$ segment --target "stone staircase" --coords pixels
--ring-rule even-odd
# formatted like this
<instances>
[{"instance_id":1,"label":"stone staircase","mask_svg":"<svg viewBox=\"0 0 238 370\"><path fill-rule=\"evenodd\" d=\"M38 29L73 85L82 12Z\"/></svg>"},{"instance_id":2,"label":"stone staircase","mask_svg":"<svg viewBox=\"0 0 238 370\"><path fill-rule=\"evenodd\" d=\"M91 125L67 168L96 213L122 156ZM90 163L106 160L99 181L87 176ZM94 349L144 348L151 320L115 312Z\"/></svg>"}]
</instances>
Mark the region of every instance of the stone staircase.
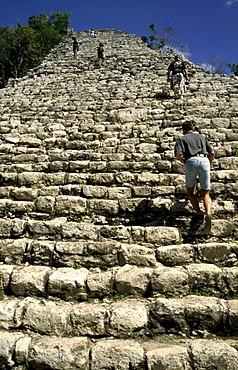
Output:
<instances>
[{"instance_id":1,"label":"stone staircase","mask_svg":"<svg viewBox=\"0 0 238 370\"><path fill-rule=\"evenodd\" d=\"M166 69L173 56L172 52L152 51L136 36L114 30L98 30L96 40L90 40L88 32L77 33L80 44L79 57L73 58L71 35L48 56L42 65L31 71L22 79L9 81L8 86L0 91L0 298L0 369L157 370L238 370L238 219L237 214L238 192L238 131L237 127L238 107L238 81L236 77L207 73L186 59L190 80L184 99L175 99L169 91L166 79ZM191 225L192 210L185 193L183 167L174 160L173 149L176 137L180 136L181 124L188 119L193 119L215 148L216 158L211 172L213 208L213 221L211 234L207 236ZM105 44L106 62L104 67L98 67L95 47L100 41Z\"/></svg>"}]
</instances>

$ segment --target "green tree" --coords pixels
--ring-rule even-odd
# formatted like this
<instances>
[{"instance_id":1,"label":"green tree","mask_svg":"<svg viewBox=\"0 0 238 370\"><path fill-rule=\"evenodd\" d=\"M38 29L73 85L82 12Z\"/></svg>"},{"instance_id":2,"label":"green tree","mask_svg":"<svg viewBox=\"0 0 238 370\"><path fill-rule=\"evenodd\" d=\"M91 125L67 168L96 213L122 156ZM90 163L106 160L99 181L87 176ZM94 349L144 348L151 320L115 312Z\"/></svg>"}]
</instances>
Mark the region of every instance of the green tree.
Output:
<instances>
[{"instance_id":1,"label":"green tree","mask_svg":"<svg viewBox=\"0 0 238 370\"><path fill-rule=\"evenodd\" d=\"M238 76L238 64L234 64L226 63L226 66L233 72L235 76Z\"/></svg>"},{"instance_id":2,"label":"green tree","mask_svg":"<svg viewBox=\"0 0 238 370\"><path fill-rule=\"evenodd\" d=\"M36 31L36 42L38 45L38 51L41 56L46 56L53 47L58 44L63 40L63 36L67 34L68 25L70 24L69 17L70 13L56 13L52 12L50 17L43 13L38 16L33 16L29 17L28 21L28 25Z\"/></svg>"},{"instance_id":3,"label":"green tree","mask_svg":"<svg viewBox=\"0 0 238 370\"><path fill-rule=\"evenodd\" d=\"M157 31L155 24L150 24L149 27L152 33L152 35L148 37L144 36L142 36L142 40L147 43L150 48L155 49L163 49L165 48L178 51L181 52L185 52L187 49L187 45L184 45L176 35L174 31L171 27L168 27L164 28L159 34Z\"/></svg>"},{"instance_id":4,"label":"green tree","mask_svg":"<svg viewBox=\"0 0 238 370\"><path fill-rule=\"evenodd\" d=\"M72 13L67 12L67 13L52 12L49 18L49 21L52 27L56 30L57 30L60 35L65 36L67 33L70 22L69 18L71 14Z\"/></svg>"},{"instance_id":5,"label":"green tree","mask_svg":"<svg viewBox=\"0 0 238 370\"><path fill-rule=\"evenodd\" d=\"M28 20L28 25L23 27L19 23L14 30L8 26L6 27L0 27L0 88L5 86L9 78L16 78L24 76L28 71L30 69L40 64L50 50L62 41L67 32L68 27L70 23L69 17L71 13L51 13L50 18L45 14L41 14L38 16L32 15Z\"/></svg>"},{"instance_id":6,"label":"green tree","mask_svg":"<svg viewBox=\"0 0 238 370\"><path fill-rule=\"evenodd\" d=\"M64 36L67 34L67 30L70 23L69 16L70 18L71 13L68 12L64 13L55 12L51 12L49 18L46 14L42 13L38 16L33 15L28 18L28 25L32 28L38 31L40 31L48 28L49 29L54 29L59 35Z\"/></svg>"},{"instance_id":7,"label":"green tree","mask_svg":"<svg viewBox=\"0 0 238 370\"><path fill-rule=\"evenodd\" d=\"M1 50L0 61L0 87L5 86L6 82L10 77L15 78L23 76L27 71L35 65L35 55L34 51L35 43L34 44L35 36L35 31L27 26L23 27L18 24L16 29L11 29L9 26L4 28L0 27L0 46Z\"/></svg>"},{"instance_id":8,"label":"green tree","mask_svg":"<svg viewBox=\"0 0 238 370\"><path fill-rule=\"evenodd\" d=\"M148 37L146 36L142 36L142 40L147 43L150 48L155 49L162 49L165 45L165 41L163 35L158 35L158 33L155 24L150 24L149 27L152 33L152 35Z\"/></svg>"}]
</instances>

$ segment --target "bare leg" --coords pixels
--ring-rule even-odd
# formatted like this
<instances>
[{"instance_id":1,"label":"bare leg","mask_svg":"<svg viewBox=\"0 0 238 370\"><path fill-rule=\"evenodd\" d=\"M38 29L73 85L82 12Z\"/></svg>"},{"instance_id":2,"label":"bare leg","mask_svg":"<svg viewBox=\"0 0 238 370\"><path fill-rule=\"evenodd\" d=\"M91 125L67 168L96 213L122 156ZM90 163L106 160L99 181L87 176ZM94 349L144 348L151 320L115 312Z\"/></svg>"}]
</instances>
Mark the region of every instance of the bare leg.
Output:
<instances>
[{"instance_id":1,"label":"bare leg","mask_svg":"<svg viewBox=\"0 0 238 370\"><path fill-rule=\"evenodd\" d=\"M211 229L211 215L212 201L210 195L210 191L208 190L201 190L201 196L203 200L204 205L206 214L205 218L205 222L204 233L206 234L210 233Z\"/></svg>"},{"instance_id":2,"label":"bare leg","mask_svg":"<svg viewBox=\"0 0 238 370\"><path fill-rule=\"evenodd\" d=\"M208 190L201 190L201 195L204 205L206 215L211 215L212 201L210 195L210 191Z\"/></svg>"},{"instance_id":3,"label":"bare leg","mask_svg":"<svg viewBox=\"0 0 238 370\"><path fill-rule=\"evenodd\" d=\"M194 193L194 187L187 187L187 194L190 201L196 213L199 215L201 214L201 210L200 209L198 200L195 194Z\"/></svg>"}]
</instances>

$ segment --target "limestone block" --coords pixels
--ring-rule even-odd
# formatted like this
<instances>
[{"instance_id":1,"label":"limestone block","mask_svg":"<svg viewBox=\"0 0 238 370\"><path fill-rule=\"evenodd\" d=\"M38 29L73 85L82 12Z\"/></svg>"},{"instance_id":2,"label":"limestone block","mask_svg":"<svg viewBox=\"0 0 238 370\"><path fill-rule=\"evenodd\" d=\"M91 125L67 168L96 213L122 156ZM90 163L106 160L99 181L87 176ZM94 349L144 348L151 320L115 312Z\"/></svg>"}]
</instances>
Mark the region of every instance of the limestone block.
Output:
<instances>
[{"instance_id":1,"label":"limestone block","mask_svg":"<svg viewBox=\"0 0 238 370\"><path fill-rule=\"evenodd\" d=\"M90 166L90 161L88 160L83 160L79 161L78 159L77 161L73 160L75 161L70 161L69 164L70 172L79 172L83 170L84 169L88 169Z\"/></svg>"},{"instance_id":2,"label":"limestone block","mask_svg":"<svg viewBox=\"0 0 238 370\"><path fill-rule=\"evenodd\" d=\"M13 293L18 296L33 295L46 295L46 286L49 276L51 272L51 268L44 266L26 266L24 267L14 267L11 278L10 287Z\"/></svg>"},{"instance_id":3,"label":"limestone block","mask_svg":"<svg viewBox=\"0 0 238 370\"><path fill-rule=\"evenodd\" d=\"M116 121L118 121L122 123L143 121L146 118L147 114L147 109L145 108L139 108L135 109L121 109L117 111L115 117ZM112 111L111 114L112 116Z\"/></svg>"},{"instance_id":4,"label":"limestone block","mask_svg":"<svg viewBox=\"0 0 238 370\"><path fill-rule=\"evenodd\" d=\"M49 173L45 174L45 184L50 186L63 185L65 184L65 173L63 172L59 172L57 173Z\"/></svg>"},{"instance_id":5,"label":"limestone block","mask_svg":"<svg viewBox=\"0 0 238 370\"><path fill-rule=\"evenodd\" d=\"M106 334L105 321L108 314L108 310L105 304L89 303L80 303L72 307L70 314L70 320L72 335L75 336L85 335L90 336L101 336Z\"/></svg>"},{"instance_id":6,"label":"limestone block","mask_svg":"<svg viewBox=\"0 0 238 370\"><path fill-rule=\"evenodd\" d=\"M103 340L96 343L91 352L91 370L102 370L109 369L126 370L131 367L134 369L141 370L145 369L144 358L144 353L143 349L140 344L135 342L131 340L126 340L116 339L114 340Z\"/></svg>"},{"instance_id":7,"label":"limestone block","mask_svg":"<svg viewBox=\"0 0 238 370\"><path fill-rule=\"evenodd\" d=\"M88 273L88 270L84 268L77 269L69 268L59 268L49 276L48 285L48 291L49 295L56 296L66 300L74 299L79 300L87 300L86 282Z\"/></svg>"},{"instance_id":8,"label":"limestone block","mask_svg":"<svg viewBox=\"0 0 238 370\"><path fill-rule=\"evenodd\" d=\"M226 185L227 192L228 194L232 194L233 197L237 197L238 195L238 181L234 181L233 183L227 184Z\"/></svg>"},{"instance_id":9,"label":"limestone block","mask_svg":"<svg viewBox=\"0 0 238 370\"><path fill-rule=\"evenodd\" d=\"M185 308L185 304L182 300L174 298L169 299L163 298L157 298L152 303L150 307L150 314L152 322L152 331L156 333L156 334L161 333L179 333L190 334L190 329L186 320Z\"/></svg>"},{"instance_id":10,"label":"limestone block","mask_svg":"<svg viewBox=\"0 0 238 370\"><path fill-rule=\"evenodd\" d=\"M105 241L93 242L89 242L87 246L87 250L86 255L92 256L90 257L92 258L96 257L98 262L101 260L100 266L98 266L99 267L104 266L108 264L108 266L113 266L118 264L118 251L120 247L120 243L117 242L113 240L103 240ZM97 267L96 264L95 263L95 267Z\"/></svg>"},{"instance_id":11,"label":"limestone block","mask_svg":"<svg viewBox=\"0 0 238 370\"><path fill-rule=\"evenodd\" d=\"M234 267L225 268L227 267L225 267L222 269L224 277L224 279L226 282L228 293L229 294L233 297L238 297L238 266Z\"/></svg>"},{"instance_id":12,"label":"limestone block","mask_svg":"<svg viewBox=\"0 0 238 370\"><path fill-rule=\"evenodd\" d=\"M15 361L19 364L25 364L28 360L29 350L31 345L32 339L31 337L27 336L21 336L16 343L15 348Z\"/></svg>"},{"instance_id":13,"label":"limestone block","mask_svg":"<svg viewBox=\"0 0 238 370\"><path fill-rule=\"evenodd\" d=\"M37 369L41 369L45 368L55 370L59 370L66 369L64 370L81 369L89 370L89 357L90 343L88 339L83 337L78 337L76 338L53 338L33 339L30 347L28 360L30 368Z\"/></svg>"},{"instance_id":14,"label":"limestone block","mask_svg":"<svg viewBox=\"0 0 238 370\"><path fill-rule=\"evenodd\" d=\"M220 158L219 161L221 168L221 170L236 170L238 166L238 157L228 157L224 158Z\"/></svg>"},{"instance_id":15,"label":"limestone block","mask_svg":"<svg viewBox=\"0 0 238 370\"><path fill-rule=\"evenodd\" d=\"M172 204L172 200L171 199L167 199L159 197L152 199L152 203L151 208L157 211L169 211Z\"/></svg>"},{"instance_id":16,"label":"limestone block","mask_svg":"<svg viewBox=\"0 0 238 370\"><path fill-rule=\"evenodd\" d=\"M144 296L147 292L153 270L152 268L140 268L136 266L126 265L116 271L115 276L115 286L118 293L124 295L139 295Z\"/></svg>"},{"instance_id":17,"label":"limestone block","mask_svg":"<svg viewBox=\"0 0 238 370\"><path fill-rule=\"evenodd\" d=\"M150 227L146 228L145 233L145 240L150 243L152 243L158 246L159 245L163 245L180 244L181 242L181 235L179 229L172 227L165 227L162 226L158 227Z\"/></svg>"},{"instance_id":18,"label":"limestone block","mask_svg":"<svg viewBox=\"0 0 238 370\"><path fill-rule=\"evenodd\" d=\"M16 329L17 327L16 318L15 314L19 301L17 300L10 300L12 301L6 300L1 300L0 303L0 330L7 330Z\"/></svg>"},{"instance_id":19,"label":"limestone block","mask_svg":"<svg viewBox=\"0 0 238 370\"><path fill-rule=\"evenodd\" d=\"M39 187L39 185L44 183L44 173L34 172L23 172L18 175L19 185L22 186L28 186L33 188L35 187Z\"/></svg>"},{"instance_id":20,"label":"limestone block","mask_svg":"<svg viewBox=\"0 0 238 370\"><path fill-rule=\"evenodd\" d=\"M59 195L60 188L57 186L48 186L46 187L42 186L44 187L39 187L37 190L37 195L40 196L46 196L57 197L55 196Z\"/></svg>"},{"instance_id":21,"label":"limestone block","mask_svg":"<svg viewBox=\"0 0 238 370\"><path fill-rule=\"evenodd\" d=\"M211 292L211 289L217 290L223 292L225 285L223 278L222 270L215 265L202 263L200 264L191 264L186 266L187 274L188 272L189 284L190 287L193 292L197 291L199 294L199 291L206 293L206 291Z\"/></svg>"},{"instance_id":22,"label":"limestone block","mask_svg":"<svg viewBox=\"0 0 238 370\"><path fill-rule=\"evenodd\" d=\"M11 220L5 219L0 219L0 236L1 238L5 238L10 237L11 229L11 224L12 224Z\"/></svg>"},{"instance_id":23,"label":"limestone block","mask_svg":"<svg viewBox=\"0 0 238 370\"><path fill-rule=\"evenodd\" d=\"M238 354L236 349L230 346L226 343L219 343L219 341L211 342L207 343L207 341L202 340L192 341L189 351L190 355L193 360L193 370L209 369L216 368L214 369L221 370L225 369L230 370L236 370L238 362Z\"/></svg>"},{"instance_id":24,"label":"limestone block","mask_svg":"<svg viewBox=\"0 0 238 370\"><path fill-rule=\"evenodd\" d=\"M55 201L55 197L49 196L38 196L34 203L34 207L36 211L48 212L52 212L54 209Z\"/></svg>"},{"instance_id":25,"label":"limestone block","mask_svg":"<svg viewBox=\"0 0 238 370\"><path fill-rule=\"evenodd\" d=\"M23 337L23 334L17 333L12 333L1 331L0 332L0 365L2 369L6 366L12 368L12 367L15 363L15 359L13 355L15 351L15 347L17 342Z\"/></svg>"},{"instance_id":26,"label":"limestone block","mask_svg":"<svg viewBox=\"0 0 238 370\"><path fill-rule=\"evenodd\" d=\"M29 262L35 265L45 265L49 266L52 265L53 256L55 248L55 242L46 240L28 240L27 243L27 253L25 253L27 257L28 262Z\"/></svg>"},{"instance_id":27,"label":"limestone block","mask_svg":"<svg viewBox=\"0 0 238 370\"><path fill-rule=\"evenodd\" d=\"M127 241L130 237L130 228L126 227L122 225L118 225L120 226L104 226L100 227L100 237L105 238L111 239L115 239L119 241Z\"/></svg>"},{"instance_id":28,"label":"limestone block","mask_svg":"<svg viewBox=\"0 0 238 370\"><path fill-rule=\"evenodd\" d=\"M156 162L155 165L156 169L162 171L171 171L172 165L170 161L168 160L160 160Z\"/></svg>"},{"instance_id":29,"label":"limestone block","mask_svg":"<svg viewBox=\"0 0 238 370\"><path fill-rule=\"evenodd\" d=\"M8 264L21 264L23 261L24 256L27 245L27 239L2 239L0 242L0 254L1 260Z\"/></svg>"},{"instance_id":30,"label":"limestone block","mask_svg":"<svg viewBox=\"0 0 238 370\"><path fill-rule=\"evenodd\" d=\"M61 238L62 227L66 221L65 218L56 218L49 221L39 221L31 220L27 221L27 227L29 231L29 233L34 237L32 238L45 237L47 235L48 238L52 237L57 238Z\"/></svg>"},{"instance_id":31,"label":"limestone block","mask_svg":"<svg viewBox=\"0 0 238 370\"><path fill-rule=\"evenodd\" d=\"M150 188L151 187L145 186L134 186L136 187L132 187L132 192L135 197L150 197L152 192L155 190Z\"/></svg>"},{"instance_id":32,"label":"limestone block","mask_svg":"<svg viewBox=\"0 0 238 370\"><path fill-rule=\"evenodd\" d=\"M0 265L0 291L8 288L10 282L10 278L14 267L14 265Z\"/></svg>"},{"instance_id":33,"label":"limestone block","mask_svg":"<svg viewBox=\"0 0 238 370\"><path fill-rule=\"evenodd\" d=\"M156 265L157 261L156 262L155 251L151 248L149 248L142 245L134 244L128 244L122 243L119 252L119 262L121 266L126 265L126 264L133 265L151 267Z\"/></svg>"},{"instance_id":34,"label":"limestone block","mask_svg":"<svg viewBox=\"0 0 238 370\"><path fill-rule=\"evenodd\" d=\"M235 300L228 301L227 305L228 307L228 330L231 335L235 335L236 337L238 330L238 301L237 299Z\"/></svg>"},{"instance_id":35,"label":"limestone block","mask_svg":"<svg viewBox=\"0 0 238 370\"><path fill-rule=\"evenodd\" d=\"M50 162L59 161L67 161L68 157L69 157L69 153L68 152L63 150L59 148L55 148L53 149L48 151L49 159Z\"/></svg>"},{"instance_id":36,"label":"limestone block","mask_svg":"<svg viewBox=\"0 0 238 370\"><path fill-rule=\"evenodd\" d=\"M11 134L6 134L5 137L5 139L7 142L16 144L20 142L21 136L19 133L9 133ZM19 120L18 123L20 123Z\"/></svg>"},{"instance_id":37,"label":"limestone block","mask_svg":"<svg viewBox=\"0 0 238 370\"><path fill-rule=\"evenodd\" d=\"M157 146L156 144L148 143L142 143L138 145L138 149L140 153L149 154L153 153L157 151Z\"/></svg>"},{"instance_id":38,"label":"limestone block","mask_svg":"<svg viewBox=\"0 0 238 370\"><path fill-rule=\"evenodd\" d=\"M56 198L55 211L61 214L84 214L86 210L86 201L84 198L77 196L59 196L57 197Z\"/></svg>"},{"instance_id":39,"label":"limestone block","mask_svg":"<svg viewBox=\"0 0 238 370\"><path fill-rule=\"evenodd\" d=\"M64 161L54 161L47 163L49 161L46 161L47 168L45 170L49 169L50 171L55 172L60 172L58 171L67 172L68 170L68 163Z\"/></svg>"},{"instance_id":40,"label":"limestone block","mask_svg":"<svg viewBox=\"0 0 238 370\"><path fill-rule=\"evenodd\" d=\"M181 267L172 268L162 267L155 268L152 275L151 280L151 285L153 294L159 293L168 296L179 296L188 294L190 290L188 282L188 275L185 269Z\"/></svg>"},{"instance_id":41,"label":"limestone block","mask_svg":"<svg viewBox=\"0 0 238 370\"><path fill-rule=\"evenodd\" d=\"M108 190L108 195L109 199L111 199L118 200L131 198L131 190L129 188L125 187L110 187Z\"/></svg>"},{"instance_id":42,"label":"limestone block","mask_svg":"<svg viewBox=\"0 0 238 370\"><path fill-rule=\"evenodd\" d=\"M230 128L230 119L228 118L218 117L214 117L212 119L211 118L212 126L214 129L221 128L228 128L226 129Z\"/></svg>"},{"instance_id":43,"label":"limestone block","mask_svg":"<svg viewBox=\"0 0 238 370\"><path fill-rule=\"evenodd\" d=\"M193 332L195 333L199 330L207 330L213 333L223 333L224 331L225 320L227 316L227 307L226 302L214 297L194 296L188 296L183 299L185 307L186 317L187 322Z\"/></svg>"},{"instance_id":44,"label":"limestone block","mask_svg":"<svg viewBox=\"0 0 238 370\"><path fill-rule=\"evenodd\" d=\"M160 369L163 370L176 370L180 369L187 370L193 370L190 364L190 360L188 352L186 347L175 345L165 346L165 345L156 349L148 350L146 356L147 358L148 370Z\"/></svg>"},{"instance_id":45,"label":"limestone block","mask_svg":"<svg viewBox=\"0 0 238 370\"><path fill-rule=\"evenodd\" d=\"M231 253L231 249L233 245L233 243L222 243L210 242L212 243L200 244L197 245L198 259L205 262L211 263L222 262L228 260L229 256Z\"/></svg>"},{"instance_id":46,"label":"limestone block","mask_svg":"<svg viewBox=\"0 0 238 370\"><path fill-rule=\"evenodd\" d=\"M114 183L114 174L112 173L97 173L93 175L91 174L89 175L90 181L91 184L104 185L109 185L113 183Z\"/></svg>"},{"instance_id":47,"label":"limestone block","mask_svg":"<svg viewBox=\"0 0 238 370\"><path fill-rule=\"evenodd\" d=\"M107 162L105 167L108 171L112 172L117 171L123 171L132 170L130 169L134 168L134 164L133 164L129 161L123 160L125 161L120 161L112 160ZM96 170L94 167L93 170ZM114 156L114 153L113 154Z\"/></svg>"},{"instance_id":48,"label":"limestone block","mask_svg":"<svg viewBox=\"0 0 238 370\"><path fill-rule=\"evenodd\" d=\"M88 185L84 185L82 189L84 196L88 198L107 198L107 194L108 190L106 186L98 186Z\"/></svg>"},{"instance_id":49,"label":"limestone block","mask_svg":"<svg viewBox=\"0 0 238 370\"><path fill-rule=\"evenodd\" d=\"M107 296L112 296L113 292L114 284L114 279L113 272L111 271L101 271L99 269L95 269L100 271L91 272L87 275L87 277L86 282L88 290L88 296L94 298L99 298L101 299L106 297Z\"/></svg>"},{"instance_id":50,"label":"limestone block","mask_svg":"<svg viewBox=\"0 0 238 370\"><path fill-rule=\"evenodd\" d=\"M120 184L125 185L129 183L130 184L134 182L134 176L136 176L132 173L128 171L120 171L120 172L115 174L115 178L116 182Z\"/></svg>"},{"instance_id":51,"label":"limestone block","mask_svg":"<svg viewBox=\"0 0 238 370\"><path fill-rule=\"evenodd\" d=\"M0 187L0 198L7 198L9 195L11 188L5 187Z\"/></svg>"},{"instance_id":52,"label":"limestone block","mask_svg":"<svg viewBox=\"0 0 238 370\"><path fill-rule=\"evenodd\" d=\"M158 174L154 174L149 172L144 172L140 174L139 173L137 179L139 183L144 183L149 184L153 183L154 184L160 184L159 176ZM166 185L170 185L169 182L168 184L164 184Z\"/></svg>"},{"instance_id":53,"label":"limestone block","mask_svg":"<svg viewBox=\"0 0 238 370\"><path fill-rule=\"evenodd\" d=\"M26 213L26 214L32 211L34 206L33 202L27 201L13 201L9 200L7 204L7 207L10 213L11 212L13 214Z\"/></svg>"},{"instance_id":54,"label":"limestone block","mask_svg":"<svg viewBox=\"0 0 238 370\"><path fill-rule=\"evenodd\" d=\"M150 201L145 198L130 198L128 199L120 199L119 202L120 210L127 212L135 213L139 213L140 214L144 211L149 208L150 202Z\"/></svg>"},{"instance_id":55,"label":"limestone block","mask_svg":"<svg viewBox=\"0 0 238 370\"><path fill-rule=\"evenodd\" d=\"M63 225L62 226L62 234L63 238L69 239L74 238L85 240L97 240L99 236L99 231L100 231L98 227L93 225L94 224L86 223L67 222Z\"/></svg>"},{"instance_id":56,"label":"limestone block","mask_svg":"<svg viewBox=\"0 0 238 370\"><path fill-rule=\"evenodd\" d=\"M22 187L18 188L12 188L10 191L10 196L17 200L28 200L33 201L37 196L37 189L33 189L25 187Z\"/></svg>"},{"instance_id":57,"label":"limestone block","mask_svg":"<svg viewBox=\"0 0 238 370\"><path fill-rule=\"evenodd\" d=\"M211 175L212 175L213 179L214 179L218 181L222 181L224 183L228 181L237 181L238 179L238 172L237 170L233 170L229 169L231 170L225 170L213 171Z\"/></svg>"},{"instance_id":58,"label":"limestone block","mask_svg":"<svg viewBox=\"0 0 238 370\"><path fill-rule=\"evenodd\" d=\"M223 145L225 146L215 147L214 149L216 158L227 157L232 155L232 150L231 145Z\"/></svg>"},{"instance_id":59,"label":"limestone block","mask_svg":"<svg viewBox=\"0 0 238 370\"><path fill-rule=\"evenodd\" d=\"M72 184L80 184L78 185L84 184L86 183L90 175L87 173L69 173L68 175L68 179L67 183Z\"/></svg>"},{"instance_id":60,"label":"limestone block","mask_svg":"<svg viewBox=\"0 0 238 370\"><path fill-rule=\"evenodd\" d=\"M71 309L71 306L66 303L62 304L51 301L41 300L43 301L33 299L27 299L21 302L24 304L24 313L22 321L23 328L28 329L35 332L39 332L43 334L54 336L69 336L71 330L71 326L69 321L69 317Z\"/></svg>"},{"instance_id":61,"label":"limestone block","mask_svg":"<svg viewBox=\"0 0 238 370\"><path fill-rule=\"evenodd\" d=\"M77 242L56 242L55 252L60 254L61 255L83 255L87 247L87 243L84 241L79 241Z\"/></svg>"},{"instance_id":62,"label":"limestone block","mask_svg":"<svg viewBox=\"0 0 238 370\"><path fill-rule=\"evenodd\" d=\"M142 330L147 328L148 322L148 315L145 301L133 300L128 299L128 300L119 301L111 304L109 310L109 322L107 330L108 333L116 337L129 337L133 335L133 332Z\"/></svg>"},{"instance_id":63,"label":"limestone block","mask_svg":"<svg viewBox=\"0 0 238 370\"><path fill-rule=\"evenodd\" d=\"M126 143L124 144L120 144L120 146L118 148L118 153L132 153L136 152L135 145L133 144Z\"/></svg>"}]
</instances>

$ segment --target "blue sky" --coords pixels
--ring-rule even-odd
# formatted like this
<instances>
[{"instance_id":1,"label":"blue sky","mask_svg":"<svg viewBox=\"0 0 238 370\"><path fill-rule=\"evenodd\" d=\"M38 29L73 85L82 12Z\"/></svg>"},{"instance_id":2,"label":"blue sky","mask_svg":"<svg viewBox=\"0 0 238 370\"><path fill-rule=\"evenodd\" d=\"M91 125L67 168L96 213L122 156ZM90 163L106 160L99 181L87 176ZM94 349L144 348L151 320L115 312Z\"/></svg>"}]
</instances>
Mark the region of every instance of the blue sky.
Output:
<instances>
[{"instance_id":1,"label":"blue sky","mask_svg":"<svg viewBox=\"0 0 238 370\"><path fill-rule=\"evenodd\" d=\"M52 12L71 12L71 26L76 31L84 31L92 28L97 29L111 28L135 34L140 37L143 35L149 36L151 34L149 26L153 22L159 32L166 27L171 27L181 42L188 46L189 57L194 62L201 65L207 59L214 56L220 60L226 62L238 64L238 0L117 0L0 0L0 25L3 27L9 25L14 28L18 21L22 25L26 25L28 20L29 16L44 13L48 15Z\"/></svg>"}]
</instances>

